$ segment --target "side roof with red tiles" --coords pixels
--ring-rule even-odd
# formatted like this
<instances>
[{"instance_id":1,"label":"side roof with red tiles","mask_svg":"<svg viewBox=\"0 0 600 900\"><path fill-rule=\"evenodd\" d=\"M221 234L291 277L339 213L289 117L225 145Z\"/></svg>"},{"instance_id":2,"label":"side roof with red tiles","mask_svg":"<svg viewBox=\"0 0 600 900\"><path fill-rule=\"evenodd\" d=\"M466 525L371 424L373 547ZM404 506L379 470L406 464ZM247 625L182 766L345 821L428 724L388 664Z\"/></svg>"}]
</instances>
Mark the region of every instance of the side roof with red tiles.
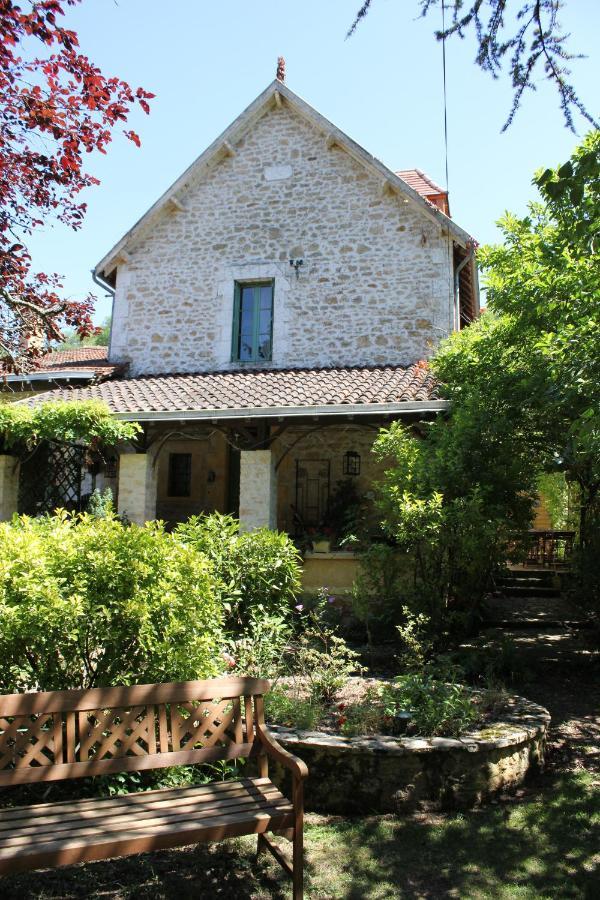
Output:
<instances>
[{"instance_id":1,"label":"side roof with red tiles","mask_svg":"<svg viewBox=\"0 0 600 900\"><path fill-rule=\"evenodd\" d=\"M395 174L408 184L415 191L447 215L450 215L448 193L420 169L409 169L405 170L396 171Z\"/></svg>"}]
</instances>

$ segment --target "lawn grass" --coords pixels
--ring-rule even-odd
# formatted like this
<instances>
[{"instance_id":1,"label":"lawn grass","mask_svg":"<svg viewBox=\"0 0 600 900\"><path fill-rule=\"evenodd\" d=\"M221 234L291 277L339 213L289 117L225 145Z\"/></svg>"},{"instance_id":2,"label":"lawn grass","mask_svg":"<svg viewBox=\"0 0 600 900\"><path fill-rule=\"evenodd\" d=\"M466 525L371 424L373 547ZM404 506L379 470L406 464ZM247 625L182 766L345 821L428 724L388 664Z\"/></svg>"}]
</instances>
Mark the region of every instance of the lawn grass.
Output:
<instances>
[{"instance_id":1,"label":"lawn grass","mask_svg":"<svg viewBox=\"0 0 600 900\"><path fill-rule=\"evenodd\" d=\"M600 806L599 775L582 770L544 776L526 794L474 811L455 815L375 816L353 819L308 815L306 830L306 897L324 900L386 900L447 897L508 900L580 898L588 900L600 896ZM217 844L8 877L0 883L2 900L57 898L73 900L85 897L119 899L130 898L177 898L225 898L229 900L286 900L290 895L289 883L269 856L262 856L257 869L254 865L255 838L244 838Z\"/></svg>"}]
</instances>

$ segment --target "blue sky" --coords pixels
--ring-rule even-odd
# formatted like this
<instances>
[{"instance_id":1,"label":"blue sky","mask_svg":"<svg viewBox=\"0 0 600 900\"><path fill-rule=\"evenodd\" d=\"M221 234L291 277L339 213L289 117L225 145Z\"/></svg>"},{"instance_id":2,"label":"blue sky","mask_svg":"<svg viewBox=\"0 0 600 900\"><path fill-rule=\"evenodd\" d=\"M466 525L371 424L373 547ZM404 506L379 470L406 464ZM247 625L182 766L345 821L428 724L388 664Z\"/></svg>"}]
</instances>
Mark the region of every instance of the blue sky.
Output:
<instances>
[{"instance_id":1,"label":"blue sky","mask_svg":"<svg viewBox=\"0 0 600 900\"><path fill-rule=\"evenodd\" d=\"M218 3L193 0L85 0L80 8L68 11L66 23L78 32L82 50L108 75L116 75L156 93L150 117L137 112L128 123L141 135L141 150L118 135L107 155L87 158L88 167L102 182L87 193L88 216L78 233L59 226L44 229L32 242L34 267L63 274L66 295L80 298L93 289L98 297L96 320L103 320L111 306L91 282L90 269L190 163L274 78L277 55L286 57L287 85L392 169L419 167L440 183L444 184L444 154L441 45L433 39L436 17L418 18L417 0L375 0L372 11L352 39L343 39L360 0L222 0ZM509 132L499 133L512 101L508 79L493 80L474 65L474 42L454 39L447 44L450 203L454 219L482 242L498 240L495 222L505 209L520 213L535 194L530 182L534 169L566 160L579 138L565 128L554 91L540 79L537 92L528 95ZM572 62L576 87L591 112L597 116L600 59L595 47L600 30L600 4L594 0L568 0L560 21L572 35L571 47L589 58ZM585 121L576 122L581 137L586 131Z\"/></svg>"}]
</instances>

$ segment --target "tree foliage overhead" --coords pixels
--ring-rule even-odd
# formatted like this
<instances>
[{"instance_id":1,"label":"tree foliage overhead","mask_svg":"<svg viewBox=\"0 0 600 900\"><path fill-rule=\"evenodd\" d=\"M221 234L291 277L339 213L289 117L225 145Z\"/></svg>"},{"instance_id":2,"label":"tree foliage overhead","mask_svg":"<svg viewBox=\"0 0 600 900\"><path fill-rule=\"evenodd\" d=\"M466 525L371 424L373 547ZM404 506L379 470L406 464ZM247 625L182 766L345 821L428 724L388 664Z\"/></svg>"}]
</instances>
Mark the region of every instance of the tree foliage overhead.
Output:
<instances>
[{"instance_id":1,"label":"tree foliage overhead","mask_svg":"<svg viewBox=\"0 0 600 900\"><path fill-rule=\"evenodd\" d=\"M600 227L600 131L590 133L564 165L538 172L535 178L543 202L530 204L528 215L521 218L507 213L500 223L504 237L503 245L482 248L479 258L485 275L491 312L484 315L481 321L448 341L435 358L434 368L459 409L470 403L490 417L483 435L497 428L497 416L503 414L510 439L520 433L524 438L523 452L529 452L531 471L560 472L578 486L580 507L579 544L581 555L591 557L600 550L600 287L600 257L597 244Z\"/></svg>"},{"instance_id":2,"label":"tree foliage overhead","mask_svg":"<svg viewBox=\"0 0 600 900\"><path fill-rule=\"evenodd\" d=\"M568 52L566 44L569 35L564 33L557 17L564 3L560 0L416 0L422 16L426 17L435 10L449 13L449 25L434 32L439 41L456 35L463 39L468 29L474 29L477 42L476 64L497 79L507 65L513 91L513 103L502 131L511 124L526 91L536 91L536 78L541 69L544 78L551 82L556 89L566 125L574 131L573 113L577 110L594 128L599 126L581 101L570 79L571 73L567 63L582 56ZM348 34L352 35L371 9L374 0L365 0L356 15Z\"/></svg>"},{"instance_id":3,"label":"tree foliage overhead","mask_svg":"<svg viewBox=\"0 0 600 900\"><path fill-rule=\"evenodd\" d=\"M600 602L600 580L597 563L600 552L600 261L597 246L600 223L600 132L592 132L564 164L535 175L542 202L532 203L525 218L507 214L500 223L505 241L500 245L480 249L479 256L488 290L489 311L476 322L444 341L431 363L453 408L448 422L438 418L417 438L398 422L379 436L375 450L389 463L380 489L385 528L414 559L414 580L421 605L439 632L453 610L463 615L487 588L485 576L505 554L510 540L530 527L533 501L541 474L562 473L570 484L576 485L579 507L577 574L586 600Z\"/></svg>"},{"instance_id":4,"label":"tree foliage overhead","mask_svg":"<svg viewBox=\"0 0 600 900\"><path fill-rule=\"evenodd\" d=\"M61 280L57 274L32 272L26 238L33 230L53 218L75 229L80 228L87 206L79 196L84 189L99 182L84 167L84 154L107 151L115 128L125 123L132 108L137 104L148 113L151 94L139 87L136 91L117 77L107 77L80 51L76 33L61 24L66 8L78 4L81 0L24 0L19 6L11 0L0 0L0 359L5 367L15 369L30 368L36 356L44 351L46 342L61 339L61 325L72 326L82 337L93 332L92 299L66 300L60 297ZM124 129L125 135L139 146L137 133Z\"/></svg>"}]
</instances>

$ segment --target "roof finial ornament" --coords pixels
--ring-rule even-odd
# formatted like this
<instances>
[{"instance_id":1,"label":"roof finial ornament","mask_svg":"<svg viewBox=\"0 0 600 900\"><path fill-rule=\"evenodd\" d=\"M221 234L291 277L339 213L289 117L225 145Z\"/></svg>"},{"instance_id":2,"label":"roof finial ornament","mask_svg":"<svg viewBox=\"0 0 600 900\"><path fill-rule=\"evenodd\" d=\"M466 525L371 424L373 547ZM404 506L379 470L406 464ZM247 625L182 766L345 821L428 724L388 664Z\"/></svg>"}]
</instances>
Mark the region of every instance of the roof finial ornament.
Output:
<instances>
[{"instance_id":1,"label":"roof finial ornament","mask_svg":"<svg viewBox=\"0 0 600 900\"><path fill-rule=\"evenodd\" d=\"M285 82L285 61L284 57L280 56L277 61L276 79L281 82Z\"/></svg>"}]
</instances>

